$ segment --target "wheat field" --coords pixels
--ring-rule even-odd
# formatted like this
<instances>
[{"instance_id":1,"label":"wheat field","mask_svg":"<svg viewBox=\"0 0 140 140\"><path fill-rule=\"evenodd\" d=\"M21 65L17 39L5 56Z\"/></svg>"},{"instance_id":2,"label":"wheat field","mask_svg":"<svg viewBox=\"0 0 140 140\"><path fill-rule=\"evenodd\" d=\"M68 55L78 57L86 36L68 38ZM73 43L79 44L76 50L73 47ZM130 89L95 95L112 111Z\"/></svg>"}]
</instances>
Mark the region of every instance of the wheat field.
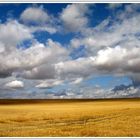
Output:
<instances>
[{"instance_id":1,"label":"wheat field","mask_svg":"<svg viewBox=\"0 0 140 140\"><path fill-rule=\"evenodd\" d=\"M122 137L126 136L130 137L135 136L140 136L140 99L108 99L104 100L0 100L0 137L10 137L14 136L19 137L25 137L23 136L30 137L64 137L62 136L69 137L94 137L92 136L99 137L97 136L104 137Z\"/></svg>"}]
</instances>

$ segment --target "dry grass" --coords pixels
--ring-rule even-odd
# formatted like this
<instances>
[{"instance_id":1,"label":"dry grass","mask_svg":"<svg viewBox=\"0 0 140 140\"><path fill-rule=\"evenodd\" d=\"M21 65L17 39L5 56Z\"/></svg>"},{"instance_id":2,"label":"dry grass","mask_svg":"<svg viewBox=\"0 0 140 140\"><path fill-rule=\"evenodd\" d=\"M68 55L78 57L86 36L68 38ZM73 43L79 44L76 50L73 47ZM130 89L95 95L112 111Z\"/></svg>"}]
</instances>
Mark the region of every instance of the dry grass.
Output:
<instances>
[{"instance_id":1,"label":"dry grass","mask_svg":"<svg viewBox=\"0 0 140 140\"><path fill-rule=\"evenodd\" d=\"M117 100L35 100L0 100L0 136L59 136L140 136L140 99L119 99Z\"/></svg>"}]
</instances>

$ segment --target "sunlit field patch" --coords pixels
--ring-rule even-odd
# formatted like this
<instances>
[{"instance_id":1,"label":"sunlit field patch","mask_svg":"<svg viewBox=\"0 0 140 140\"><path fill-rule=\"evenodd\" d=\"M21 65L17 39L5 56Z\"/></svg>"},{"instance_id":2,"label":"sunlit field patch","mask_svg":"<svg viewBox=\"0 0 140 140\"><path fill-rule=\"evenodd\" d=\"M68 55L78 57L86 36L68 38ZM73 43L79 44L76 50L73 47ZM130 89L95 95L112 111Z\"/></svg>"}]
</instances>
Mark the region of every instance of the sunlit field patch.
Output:
<instances>
[{"instance_id":1,"label":"sunlit field patch","mask_svg":"<svg viewBox=\"0 0 140 140\"><path fill-rule=\"evenodd\" d=\"M87 136L119 136L117 137L124 136L140 136L140 99L107 99L105 100L0 100L0 136L22 136L20 137L27 136L41 136L45 137L50 136L76 136L80 137Z\"/></svg>"}]
</instances>

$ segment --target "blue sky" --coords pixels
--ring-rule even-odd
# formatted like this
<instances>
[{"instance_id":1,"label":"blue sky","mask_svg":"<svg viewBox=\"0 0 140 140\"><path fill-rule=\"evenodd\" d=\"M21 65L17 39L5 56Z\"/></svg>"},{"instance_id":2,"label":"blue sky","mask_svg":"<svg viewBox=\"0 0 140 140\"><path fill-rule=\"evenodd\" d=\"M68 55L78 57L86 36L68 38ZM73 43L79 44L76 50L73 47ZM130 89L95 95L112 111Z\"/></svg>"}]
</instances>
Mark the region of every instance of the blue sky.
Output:
<instances>
[{"instance_id":1,"label":"blue sky","mask_svg":"<svg viewBox=\"0 0 140 140\"><path fill-rule=\"evenodd\" d=\"M140 20L140 8L139 4L125 4L117 3L93 4L95 3L87 4L76 4L72 3L66 4L47 4L29 4L0 4L0 86L0 92L1 90L0 98L94 98L96 97L101 98L105 97L110 98L139 96L139 84L134 85L140 81L140 74L139 63L140 57L139 53L140 45L139 47L140 40L139 36L140 32L139 24ZM117 86L123 86L127 89L119 90L120 94L116 93L112 90Z\"/></svg>"}]
</instances>

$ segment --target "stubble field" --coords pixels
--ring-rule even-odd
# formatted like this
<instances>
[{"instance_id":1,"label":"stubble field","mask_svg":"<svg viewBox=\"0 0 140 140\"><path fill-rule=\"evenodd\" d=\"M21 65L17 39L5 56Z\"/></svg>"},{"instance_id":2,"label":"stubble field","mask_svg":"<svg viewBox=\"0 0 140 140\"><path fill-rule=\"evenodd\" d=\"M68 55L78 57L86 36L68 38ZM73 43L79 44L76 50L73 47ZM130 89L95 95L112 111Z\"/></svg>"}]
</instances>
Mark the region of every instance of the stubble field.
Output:
<instances>
[{"instance_id":1,"label":"stubble field","mask_svg":"<svg viewBox=\"0 0 140 140\"><path fill-rule=\"evenodd\" d=\"M101 136L108 137L118 137L122 136L123 137L140 136L140 99L117 99L95 100L4 100L0 99L0 136L16 136L25 137L23 136L31 137L35 137L39 136L48 137L52 136L55 137L60 137L64 136L71 137L91 137L95 136L103 137Z\"/></svg>"}]
</instances>

